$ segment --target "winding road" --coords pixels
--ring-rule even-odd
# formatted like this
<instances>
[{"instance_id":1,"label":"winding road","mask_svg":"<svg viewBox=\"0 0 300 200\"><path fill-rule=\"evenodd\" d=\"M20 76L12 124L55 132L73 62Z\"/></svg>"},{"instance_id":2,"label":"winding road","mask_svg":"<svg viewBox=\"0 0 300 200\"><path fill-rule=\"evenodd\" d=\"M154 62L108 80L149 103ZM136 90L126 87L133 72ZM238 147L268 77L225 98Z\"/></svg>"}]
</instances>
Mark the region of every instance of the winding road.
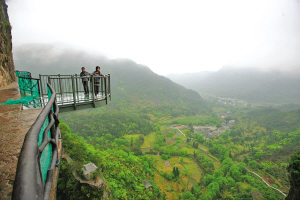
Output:
<instances>
[{"instance_id":1,"label":"winding road","mask_svg":"<svg viewBox=\"0 0 300 200\"><path fill-rule=\"evenodd\" d=\"M286 194L285 194L281 191L278 189L271 186L260 176L254 172L251 171L245 167L246 170L254 174L264 181L265 184L269 187L276 190L281 193L285 198L286 196Z\"/></svg>"}]
</instances>

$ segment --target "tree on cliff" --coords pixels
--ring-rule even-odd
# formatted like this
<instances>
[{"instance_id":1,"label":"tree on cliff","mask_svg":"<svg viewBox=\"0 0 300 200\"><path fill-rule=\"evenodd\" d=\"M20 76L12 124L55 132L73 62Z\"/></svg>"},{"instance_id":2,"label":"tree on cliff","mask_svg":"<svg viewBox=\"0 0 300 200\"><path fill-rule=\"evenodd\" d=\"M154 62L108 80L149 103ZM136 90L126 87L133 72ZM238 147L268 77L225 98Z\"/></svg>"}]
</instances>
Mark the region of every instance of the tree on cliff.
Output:
<instances>
[{"instance_id":1,"label":"tree on cliff","mask_svg":"<svg viewBox=\"0 0 300 200\"><path fill-rule=\"evenodd\" d=\"M300 198L300 150L297 150L299 151L291 155L291 159L287 168L288 172L289 172L290 188L288 196L287 195L286 200L299 200Z\"/></svg>"}]
</instances>

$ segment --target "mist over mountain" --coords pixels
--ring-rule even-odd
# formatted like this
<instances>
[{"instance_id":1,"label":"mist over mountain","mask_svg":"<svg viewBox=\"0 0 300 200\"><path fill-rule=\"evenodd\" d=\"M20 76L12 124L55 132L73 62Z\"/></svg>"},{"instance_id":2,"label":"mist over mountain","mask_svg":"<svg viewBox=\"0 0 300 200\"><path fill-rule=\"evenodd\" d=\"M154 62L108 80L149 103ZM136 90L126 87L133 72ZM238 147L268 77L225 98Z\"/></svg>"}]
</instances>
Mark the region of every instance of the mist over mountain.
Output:
<instances>
[{"instance_id":1,"label":"mist over mountain","mask_svg":"<svg viewBox=\"0 0 300 200\"><path fill-rule=\"evenodd\" d=\"M178 84L163 76L157 75L146 66L138 64L131 60L125 59L120 59L110 60L103 56L89 54L84 52L50 45L32 44L14 48L15 65L17 70L32 72L34 77L38 77L38 74L79 74L81 71L81 67L85 67L87 71L91 73L95 70L95 66L100 66L103 74L111 74L112 105L116 106L142 108L157 106L167 106L169 111L175 116L179 113L194 114L205 108L203 99L197 92L186 88Z\"/></svg>"},{"instance_id":2,"label":"mist over mountain","mask_svg":"<svg viewBox=\"0 0 300 200\"><path fill-rule=\"evenodd\" d=\"M259 103L278 103L276 104L291 103L298 104L300 96L299 86L300 84L300 74L299 69L295 68L294 70L285 71L273 70L261 70L257 68L242 68L224 67L218 71L205 76L200 73L187 75L185 74L174 77L170 75L168 77L172 80L190 89L193 89L200 93L207 93L216 95L221 97L234 98Z\"/></svg>"},{"instance_id":3,"label":"mist over mountain","mask_svg":"<svg viewBox=\"0 0 300 200\"><path fill-rule=\"evenodd\" d=\"M173 81L177 83L186 87L187 88L193 88L195 82L199 82L198 81L203 79L209 76L215 72L212 71L205 71L201 72L193 73L175 74L170 74L165 77L167 77Z\"/></svg>"}]
</instances>

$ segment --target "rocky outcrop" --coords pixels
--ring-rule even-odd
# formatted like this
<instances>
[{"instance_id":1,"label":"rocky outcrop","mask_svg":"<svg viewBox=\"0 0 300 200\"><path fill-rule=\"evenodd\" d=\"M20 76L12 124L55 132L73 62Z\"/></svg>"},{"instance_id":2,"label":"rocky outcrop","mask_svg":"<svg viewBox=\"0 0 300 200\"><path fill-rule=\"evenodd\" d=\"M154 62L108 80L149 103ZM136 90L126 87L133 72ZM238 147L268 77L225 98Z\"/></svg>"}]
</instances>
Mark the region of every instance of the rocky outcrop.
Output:
<instances>
[{"instance_id":1,"label":"rocky outcrop","mask_svg":"<svg viewBox=\"0 0 300 200\"><path fill-rule=\"evenodd\" d=\"M290 182L290 189L288 195L285 199L286 200L300 200L300 150L297 150L299 151L291 155L291 159L290 161L287 169L289 174L288 174Z\"/></svg>"},{"instance_id":2,"label":"rocky outcrop","mask_svg":"<svg viewBox=\"0 0 300 200\"><path fill-rule=\"evenodd\" d=\"M11 32L11 26L9 22L9 18L7 12L7 6L4 0L0 0L0 87L6 86L7 85L16 80L14 65L12 53L12 44L11 37L12 39Z\"/></svg>"}]
</instances>

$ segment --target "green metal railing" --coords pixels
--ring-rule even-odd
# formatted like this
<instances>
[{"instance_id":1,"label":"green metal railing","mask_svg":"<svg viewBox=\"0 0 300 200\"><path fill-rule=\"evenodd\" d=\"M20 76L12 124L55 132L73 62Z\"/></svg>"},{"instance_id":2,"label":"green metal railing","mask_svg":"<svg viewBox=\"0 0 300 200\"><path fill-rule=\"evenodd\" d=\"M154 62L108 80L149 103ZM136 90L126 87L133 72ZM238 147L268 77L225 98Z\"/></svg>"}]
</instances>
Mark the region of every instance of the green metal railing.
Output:
<instances>
[{"instance_id":1,"label":"green metal railing","mask_svg":"<svg viewBox=\"0 0 300 200\"><path fill-rule=\"evenodd\" d=\"M19 77L20 75L24 75L25 77L30 78L31 77L31 73L27 71L20 71L16 70L15 73L16 71L16 77Z\"/></svg>"},{"instance_id":2,"label":"green metal railing","mask_svg":"<svg viewBox=\"0 0 300 200\"><path fill-rule=\"evenodd\" d=\"M18 82L19 88L21 93L24 93L29 94L35 96L39 96L40 94L40 79L32 78L31 73L26 71L21 71L15 70L17 79L18 77Z\"/></svg>"},{"instance_id":3,"label":"green metal railing","mask_svg":"<svg viewBox=\"0 0 300 200\"><path fill-rule=\"evenodd\" d=\"M18 81L20 92L28 94L35 96L39 96L40 94L39 87L40 89L39 84L40 84L39 79L32 78L30 77L26 77L26 75L19 75L18 77Z\"/></svg>"},{"instance_id":4,"label":"green metal railing","mask_svg":"<svg viewBox=\"0 0 300 200\"><path fill-rule=\"evenodd\" d=\"M58 161L58 142L60 133L59 128L58 114L59 110L56 100L56 93L49 83L48 85L48 92L49 98L48 102L32 126L26 134L23 146L19 157L13 190L12 199L49 199L54 176L54 171Z\"/></svg>"}]
</instances>

